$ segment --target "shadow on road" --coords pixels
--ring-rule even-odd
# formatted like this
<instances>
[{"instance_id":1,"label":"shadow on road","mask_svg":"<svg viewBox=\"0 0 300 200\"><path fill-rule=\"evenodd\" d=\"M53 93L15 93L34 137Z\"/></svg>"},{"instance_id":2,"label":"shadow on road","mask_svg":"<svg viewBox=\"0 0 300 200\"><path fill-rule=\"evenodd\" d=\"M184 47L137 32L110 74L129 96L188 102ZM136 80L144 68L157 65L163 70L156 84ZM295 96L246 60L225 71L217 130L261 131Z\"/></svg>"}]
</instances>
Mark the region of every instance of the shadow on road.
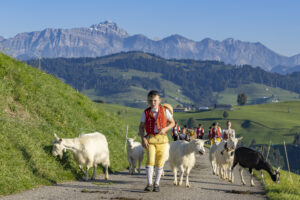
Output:
<instances>
[{"instance_id":1,"label":"shadow on road","mask_svg":"<svg viewBox=\"0 0 300 200\"><path fill-rule=\"evenodd\" d=\"M217 189L213 188L215 189L209 188L202 188L200 189L212 191L216 191L228 193L241 194L255 194L264 195L265 193L265 192L245 190L238 190L222 189Z\"/></svg>"}]
</instances>

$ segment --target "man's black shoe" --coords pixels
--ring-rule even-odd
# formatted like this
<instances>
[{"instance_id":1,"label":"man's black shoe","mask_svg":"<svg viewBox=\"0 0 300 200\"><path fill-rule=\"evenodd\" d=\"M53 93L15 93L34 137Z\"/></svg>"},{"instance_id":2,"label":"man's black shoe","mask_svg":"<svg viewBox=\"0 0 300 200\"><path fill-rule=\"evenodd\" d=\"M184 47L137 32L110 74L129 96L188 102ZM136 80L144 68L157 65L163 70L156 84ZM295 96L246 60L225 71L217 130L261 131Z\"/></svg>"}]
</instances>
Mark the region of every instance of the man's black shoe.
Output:
<instances>
[{"instance_id":1,"label":"man's black shoe","mask_svg":"<svg viewBox=\"0 0 300 200\"><path fill-rule=\"evenodd\" d=\"M160 190L158 185L154 185L153 190L153 192L159 192Z\"/></svg>"},{"instance_id":2,"label":"man's black shoe","mask_svg":"<svg viewBox=\"0 0 300 200\"><path fill-rule=\"evenodd\" d=\"M151 192L152 192L152 185L147 185L144 190L144 191Z\"/></svg>"}]
</instances>

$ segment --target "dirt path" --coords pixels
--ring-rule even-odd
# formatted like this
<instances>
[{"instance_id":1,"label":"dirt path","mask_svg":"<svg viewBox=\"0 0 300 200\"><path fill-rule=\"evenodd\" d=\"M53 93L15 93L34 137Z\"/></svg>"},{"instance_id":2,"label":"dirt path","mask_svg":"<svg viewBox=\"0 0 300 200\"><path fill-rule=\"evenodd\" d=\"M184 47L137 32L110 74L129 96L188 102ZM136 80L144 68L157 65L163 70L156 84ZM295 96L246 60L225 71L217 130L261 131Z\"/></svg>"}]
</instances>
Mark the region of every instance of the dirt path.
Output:
<instances>
[{"instance_id":1,"label":"dirt path","mask_svg":"<svg viewBox=\"0 0 300 200\"><path fill-rule=\"evenodd\" d=\"M212 200L217 199L227 199L251 200L266 199L265 193L260 183L256 179L255 181L256 187L250 187L250 177L248 172L244 170L244 176L247 186L242 186L238 172L238 166L235 170L235 183L233 184L223 180L216 176L212 176L211 168L208 159L208 153L203 156L197 156L197 162L191 173L190 180L191 188L185 188L185 186L173 186L173 176L169 169L168 163L166 166L166 176L162 178L160 186L161 191L158 193L153 192L149 193L143 192L146 182L145 170L143 169L141 174L130 176L127 171L125 172L120 172L110 175L110 181L108 182L103 181L103 175L97 177L97 181L93 182L75 181L77 182L67 182L51 186L45 186L32 190L23 192L15 195L0 197L0 200L9 200L20 199L25 200L56 199L70 199L74 200L81 199L120 199L124 200L149 199L168 199L172 200L177 199L197 199L204 200L208 199ZM248 194L237 194L236 191L242 191Z\"/></svg>"}]
</instances>

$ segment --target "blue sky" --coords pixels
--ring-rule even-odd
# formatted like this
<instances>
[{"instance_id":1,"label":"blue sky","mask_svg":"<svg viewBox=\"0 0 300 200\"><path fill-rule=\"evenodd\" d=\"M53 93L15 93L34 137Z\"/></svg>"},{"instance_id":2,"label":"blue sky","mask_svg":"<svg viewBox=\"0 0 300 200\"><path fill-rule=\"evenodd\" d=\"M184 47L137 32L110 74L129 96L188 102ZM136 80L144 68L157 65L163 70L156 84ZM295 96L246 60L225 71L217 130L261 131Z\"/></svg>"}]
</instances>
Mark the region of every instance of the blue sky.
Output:
<instances>
[{"instance_id":1,"label":"blue sky","mask_svg":"<svg viewBox=\"0 0 300 200\"><path fill-rule=\"evenodd\" d=\"M115 22L130 34L143 34L150 38L163 38L173 34L179 34L192 40L199 41L208 37L215 40L223 40L227 38L232 38L252 42L260 42L281 55L290 56L300 53L300 1L294 0L208 0L148 0L48 0L6 0L1 2L0 7L0 36L7 38L15 36L17 33L34 31L38 31L47 28L63 28L86 27L106 20L110 20Z\"/></svg>"}]
</instances>

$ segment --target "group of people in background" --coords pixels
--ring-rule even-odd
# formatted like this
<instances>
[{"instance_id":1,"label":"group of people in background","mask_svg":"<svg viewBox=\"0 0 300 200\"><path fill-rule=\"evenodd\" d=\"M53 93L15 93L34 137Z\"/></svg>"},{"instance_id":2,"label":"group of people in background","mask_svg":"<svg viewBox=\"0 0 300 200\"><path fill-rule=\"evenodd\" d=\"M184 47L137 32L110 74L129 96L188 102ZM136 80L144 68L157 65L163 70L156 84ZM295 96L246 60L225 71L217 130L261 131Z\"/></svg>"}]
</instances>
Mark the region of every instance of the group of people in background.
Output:
<instances>
[{"instance_id":1,"label":"group of people in background","mask_svg":"<svg viewBox=\"0 0 300 200\"><path fill-rule=\"evenodd\" d=\"M172 129L172 137L174 141L179 140L185 140L190 142L191 138L198 139L204 139L204 129L202 124L199 124L197 128L195 127L192 129L188 128L185 124L182 129L177 122L175 122L175 126ZM218 123L219 122L214 122L209 128L207 137L210 141L211 145L215 143L215 141L219 142L222 140L226 140L231 137L235 137L235 130L231 128L231 122L227 120L226 124L226 128L222 130Z\"/></svg>"}]
</instances>

